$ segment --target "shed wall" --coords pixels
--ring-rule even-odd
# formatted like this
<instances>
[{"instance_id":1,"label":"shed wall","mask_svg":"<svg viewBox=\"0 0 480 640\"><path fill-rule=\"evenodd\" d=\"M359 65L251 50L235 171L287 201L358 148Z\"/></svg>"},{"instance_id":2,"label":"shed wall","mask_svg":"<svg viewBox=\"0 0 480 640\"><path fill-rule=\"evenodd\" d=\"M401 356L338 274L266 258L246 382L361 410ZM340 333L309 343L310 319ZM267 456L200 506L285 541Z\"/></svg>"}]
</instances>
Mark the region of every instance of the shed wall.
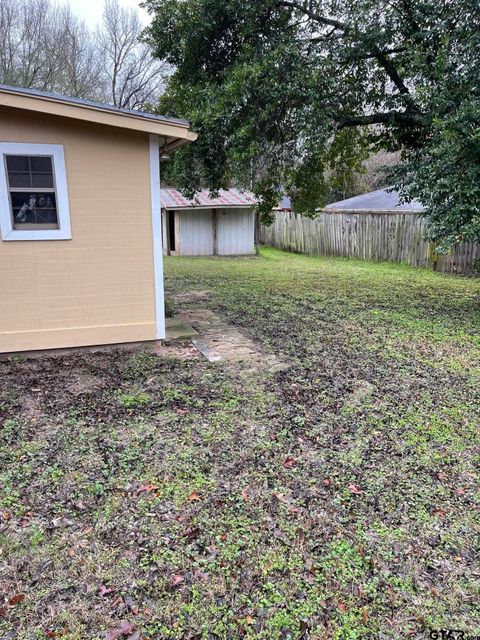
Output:
<instances>
[{"instance_id":1,"label":"shed wall","mask_svg":"<svg viewBox=\"0 0 480 640\"><path fill-rule=\"evenodd\" d=\"M213 255L214 251L212 210L183 210L178 212L180 233L180 245L176 249L176 253L187 256Z\"/></svg>"},{"instance_id":2,"label":"shed wall","mask_svg":"<svg viewBox=\"0 0 480 640\"><path fill-rule=\"evenodd\" d=\"M217 226L217 242L219 255L244 255L253 254L255 250L254 245L254 212L250 209L228 209L218 211Z\"/></svg>"},{"instance_id":3,"label":"shed wall","mask_svg":"<svg viewBox=\"0 0 480 640\"><path fill-rule=\"evenodd\" d=\"M153 263L149 145L148 134L126 131L121 132L107 127L0 108L0 141L60 144L64 146L72 231L72 240L0 242L0 352L101 344L156 339L155 294Z\"/></svg>"}]
</instances>

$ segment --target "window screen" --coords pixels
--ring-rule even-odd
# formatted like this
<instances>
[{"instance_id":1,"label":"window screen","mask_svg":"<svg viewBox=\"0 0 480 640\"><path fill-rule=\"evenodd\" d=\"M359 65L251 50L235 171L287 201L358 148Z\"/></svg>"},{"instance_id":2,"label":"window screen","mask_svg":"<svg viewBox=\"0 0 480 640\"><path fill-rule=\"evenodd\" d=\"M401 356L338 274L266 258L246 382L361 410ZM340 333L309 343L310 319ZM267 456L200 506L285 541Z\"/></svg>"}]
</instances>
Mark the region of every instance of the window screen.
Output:
<instances>
[{"instance_id":1,"label":"window screen","mask_svg":"<svg viewBox=\"0 0 480 640\"><path fill-rule=\"evenodd\" d=\"M47 228L54 229L58 228L58 214L54 175L53 158L49 156L42 156L6 155L5 159L13 227L14 229L31 228Z\"/></svg>"}]
</instances>

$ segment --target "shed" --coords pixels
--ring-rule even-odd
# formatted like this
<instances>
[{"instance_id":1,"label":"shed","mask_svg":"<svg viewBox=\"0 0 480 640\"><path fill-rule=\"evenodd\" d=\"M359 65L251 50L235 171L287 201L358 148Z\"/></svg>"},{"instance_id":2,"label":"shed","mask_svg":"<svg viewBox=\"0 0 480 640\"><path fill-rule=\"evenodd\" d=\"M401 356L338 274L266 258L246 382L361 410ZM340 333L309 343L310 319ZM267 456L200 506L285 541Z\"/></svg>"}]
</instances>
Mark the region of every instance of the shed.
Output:
<instances>
[{"instance_id":1,"label":"shed","mask_svg":"<svg viewBox=\"0 0 480 640\"><path fill-rule=\"evenodd\" d=\"M254 208L257 203L253 195L236 189L220 190L217 197L212 197L207 190L200 191L193 199L188 199L175 189L167 188L161 190L164 253L170 255L198 256L219 255L246 255L255 253L255 215Z\"/></svg>"},{"instance_id":2,"label":"shed","mask_svg":"<svg viewBox=\"0 0 480 640\"><path fill-rule=\"evenodd\" d=\"M165 337L162 240L160 218L160 154L197 139L188 122L49 93L0 85L0 150L2 167L0 171L0 352L9 352L154 340Z\"/></svg>"},{"instance_id":3,"label":"shed","mask_svg":"<svg viewBox=\"0 0 480 640\"><path fill-rule=\"evenodd\" d=\"M329 204L325 207L325 211L348 213L360 213L419 212L423 211L423 207L421 203L417 201L413 201L409 203L402 203L398 192L390 189L381 189L356 196L340 201Z\"/></svg>"}]
</instances>

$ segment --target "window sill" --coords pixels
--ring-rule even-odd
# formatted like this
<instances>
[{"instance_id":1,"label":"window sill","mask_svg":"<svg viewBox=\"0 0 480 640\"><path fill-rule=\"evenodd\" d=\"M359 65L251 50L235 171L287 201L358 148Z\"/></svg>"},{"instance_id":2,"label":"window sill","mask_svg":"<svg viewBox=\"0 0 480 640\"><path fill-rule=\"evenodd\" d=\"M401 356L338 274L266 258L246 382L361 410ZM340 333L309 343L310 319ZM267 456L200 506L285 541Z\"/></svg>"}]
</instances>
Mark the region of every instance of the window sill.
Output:
<instances>
[{"instance_id":1,"label":"window sill","mask_svg":"<svg viewBox=\"0 0 480 640\"><path fill-rule=\"evenodd\" d=\"M54 229L44 229L40 230L39 228L30 230L24 229L13 229L4 234L2 238L3 241L35 241L58 240L71 240L72 235L70 230Z\"/></svg>"}]
</instances>

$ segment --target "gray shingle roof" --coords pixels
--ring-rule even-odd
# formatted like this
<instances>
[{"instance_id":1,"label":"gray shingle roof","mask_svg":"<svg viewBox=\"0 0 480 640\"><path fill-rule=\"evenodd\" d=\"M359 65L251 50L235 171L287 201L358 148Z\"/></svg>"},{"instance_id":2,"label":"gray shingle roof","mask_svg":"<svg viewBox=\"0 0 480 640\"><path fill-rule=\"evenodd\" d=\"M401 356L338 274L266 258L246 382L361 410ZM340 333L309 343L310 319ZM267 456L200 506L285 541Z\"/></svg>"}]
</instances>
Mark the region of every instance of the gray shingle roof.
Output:
<instances>
[{"instance_id":1,"label":"gray shingle roof","mask_svg":"<svg viewBox=\"0 0 480 640\"><path fill-rule=\"evenodd\" d=\"M422 211L423 207L421 203L417 201L401 204L398 192L394 190L379 189L379 190L364 194L330 204L325 207L326 210L353 211Z\"/></svg>"}]
</instances>

